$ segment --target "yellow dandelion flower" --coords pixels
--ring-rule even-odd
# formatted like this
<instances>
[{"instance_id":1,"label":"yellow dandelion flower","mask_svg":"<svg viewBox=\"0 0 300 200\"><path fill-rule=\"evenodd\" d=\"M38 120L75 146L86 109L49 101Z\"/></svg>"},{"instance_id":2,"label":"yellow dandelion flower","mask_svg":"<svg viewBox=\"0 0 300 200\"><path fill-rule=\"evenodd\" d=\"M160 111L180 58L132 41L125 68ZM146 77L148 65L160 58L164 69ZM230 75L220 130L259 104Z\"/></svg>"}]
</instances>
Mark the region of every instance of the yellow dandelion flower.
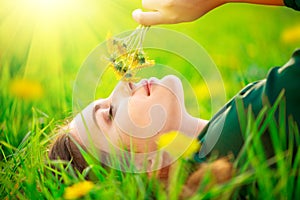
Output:
<instances>
[{"instance_id":1,"label":"yellow dandelion flower","mask_svg":"<svg viewBox=\"0 0 300 200\"><path fill-rule=\"evenodd\" d=\"M82 197L89 193L94 187L94 183L90 181L82 181L84 182L80 182L68 187L65 189L63 197L66 199L74 199Z\"/></svg>"},{"instance_id":2,"label":"yellow dandelion flower","mask_svg":"<svg viewBox=\"0 0 300 200\"><path fill-rule=\"evenodd\" d=\"M298 26L294 26L287 29L283 31L282 35L281 36L281 40L285 43L291 43L300 42L300 25L296 25Z\"/></svg>"},{"instance_id":3,"label":"yellow dandelion flower","mask_svg":"<svg viewBox=\"0 0 300 200\"><path fill-rule=\"evenodd\" d=\"M121 39L122 38L116 38L112 37L111 33L108 33L106 40L107 47L107 51L109 54L109 58L106 59L109 61L108 66L111 67L114 71L118 80L122 79L124 81L133 81L137 78L135 76L137 70L147 67L154 66L154 61L147 58L142 48L142 43L144 36L145 32L148 28L144 27L135 31L129 36L125 38Z\"/></svg>"},{"instance_id":4,"label":"yellow dandelion flower","mask_svg":"<svg viewBox=\"0 0 300 200\"><path fill-rule=\"evenodd\" d=\"M43 95L43 89L40 83L35 81L23 79L17 79L13 81L12 82L10 86L10 92L13 96L24 99L31 100L41 98Z\"/></svg>"},{"instance_id":5,"label":"yellow dandelion flower","mask_svg":"<svg viewBox=\"0 0 300 200\"><path fill-rule=\"evenodd\" d=\"M193 153L194 153L200 149L200 145L199 141L195 138L192 138L185 135L177 131L172 131L167 133L160 136L157 142L158 148L164 150L170 154L171 156L176 157L182 156L183 158L187 158L191 157Z\"/></svg>"}]
</instances>

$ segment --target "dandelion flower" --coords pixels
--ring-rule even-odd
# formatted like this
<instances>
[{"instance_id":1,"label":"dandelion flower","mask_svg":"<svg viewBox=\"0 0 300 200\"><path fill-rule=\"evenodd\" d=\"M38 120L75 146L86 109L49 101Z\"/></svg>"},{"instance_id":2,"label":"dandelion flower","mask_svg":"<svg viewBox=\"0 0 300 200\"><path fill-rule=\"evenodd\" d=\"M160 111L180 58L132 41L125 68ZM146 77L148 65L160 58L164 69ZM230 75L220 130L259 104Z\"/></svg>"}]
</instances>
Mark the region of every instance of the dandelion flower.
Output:
<instances>
[{"instance_id":1,"label":"dandelion flower","mask_svg":"<svg viewBox=\"0 0 300 200\"><path fill-rule=\"evenodd\" d=\"M82 181L84 182L80 182L68 187L65 189L63 197L66 199L74 199L82 197L89 193L94 186L94 183L90 181Z\"/></svg>"},{"instance_id":2,"label":"dandelion flower","mask_svg":"<svg viewBox=\"0 0 300 200\"><path fill-rule=\"evenodd\" d=\"M148 59L142 48L142 44L145 32L148 29L142 28L136 30L133 34L126 39L117 39L112 37L110 33L108 34L106 39L107 45L107 50L110 56L108 59L109 63L108 66L112 68L116 75L119 80L121 79L125 81L134 81L135 79L136 72L140 69L147 67L154 66L154 61ZM137 40L139 42L133 42Z\"/></svg>"},{"instance_id":3,"label":"dandelion flower","mask_svg":"<svg viewBox=\"0 0 300 200\"><path fill-rule=\"evenodd\" d=\"M285 43L292 43L299 42L300 40L300 25L298 25L287 29L283 32L281 36L281 40Z\"/></svg>"},{"instance_id":4,"label":"dandelion flower","mask_svg":"<svg viewBox=\"0 0 300 200\"><path fill-rule=\"evenodd\" d=\"M17 79L13 81L10 86L10 92L13 96L24 99L31 100L37 99L42 97L43 93L43 89L40 83L38 82L26 79Z\"/></svg>"},{"instance_id":5,"label":"dandelion flower","mask_svg":"<svg viewBox=\"0 0 300 200\"><path fill-rule=\"evenodd\" d=\"M160 136L157 142L158 148L164 150L170 154L171 156L176 157L182 156L183 158L187 158L191 157L194 153L200 149L200 144L198 140L194 138L189 137L177 131L172 131L167 133Z\"/></svg>"}]
</instances>

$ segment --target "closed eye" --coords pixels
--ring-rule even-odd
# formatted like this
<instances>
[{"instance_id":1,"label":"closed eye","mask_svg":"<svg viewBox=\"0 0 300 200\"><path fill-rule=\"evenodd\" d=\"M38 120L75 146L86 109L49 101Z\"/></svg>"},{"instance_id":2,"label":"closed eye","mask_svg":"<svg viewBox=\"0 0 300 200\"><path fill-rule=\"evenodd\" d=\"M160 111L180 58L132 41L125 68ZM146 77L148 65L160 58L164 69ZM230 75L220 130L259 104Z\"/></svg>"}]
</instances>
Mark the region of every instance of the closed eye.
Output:
<instances>
[{"instance_id":1,"label":"closed eye","mask_svg":"<svg viewBox=\"0 0 300 200\"><path fill-rule=\"evenodd\" d=\"M113 107L114 106L110 105L109 112L109 118L112 119L113 119L114 115L113 111Z\"/></svg>"}]
</instances>

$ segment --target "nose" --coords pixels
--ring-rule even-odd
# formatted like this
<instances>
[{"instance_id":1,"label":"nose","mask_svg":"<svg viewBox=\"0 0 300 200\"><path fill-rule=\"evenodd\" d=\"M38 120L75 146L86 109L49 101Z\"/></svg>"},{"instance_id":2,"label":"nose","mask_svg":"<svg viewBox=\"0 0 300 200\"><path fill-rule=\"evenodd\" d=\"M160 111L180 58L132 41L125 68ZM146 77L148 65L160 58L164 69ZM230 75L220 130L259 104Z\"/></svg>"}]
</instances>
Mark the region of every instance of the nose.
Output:
<instances>
[{"instance_id":1,"label":"nose","mask_svg":"<svg viewBox=\"0 0 300 200\"><path fill-rule=\"evenodd\" d=\"M136 83L129 82L129 86L132 92L136 91L137 89L143 87L143 86L148 84L149 83L147 79L143 79L138 82Z\"/></svg>"},{"instance_id":2,"label":"nose","mask_svg":"<svg viewBox=\"0 0 300 200\"><path fill-rule=\"evenodd\" d=\"M149 81L146 79L142 79L137 83L134 85L139 86L144 84Z\"/></svg>"},{"instance_id":3,"label":"nose","mask_svg":"<svg viewBox=\"0 0 300 200\"><path fill-rule=\"evenodd\" d=\"M135 85L134 83L130 82L128 84L130 89L133 90L134 90L136 86Z\"/></svg>"},{"instance_id":4,"label":"nose","mask_svg":"<svg viewBox=\"0 0 300 200\"><path fill-rule=\"evenodd\" d=\"M115 88L113 92L112 91L112 95L113 97L122 96L130 96L134 87L134 84L130 82L127 82L121 81Z\"/></svg>"}]
</instances>

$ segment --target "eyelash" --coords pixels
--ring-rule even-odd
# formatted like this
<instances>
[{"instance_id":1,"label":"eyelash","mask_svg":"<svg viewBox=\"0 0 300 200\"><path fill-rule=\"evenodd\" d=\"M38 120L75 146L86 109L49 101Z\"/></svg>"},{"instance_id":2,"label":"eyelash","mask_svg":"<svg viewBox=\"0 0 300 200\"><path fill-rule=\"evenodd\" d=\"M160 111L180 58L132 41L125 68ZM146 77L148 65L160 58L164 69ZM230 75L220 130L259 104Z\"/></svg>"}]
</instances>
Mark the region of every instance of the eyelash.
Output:
<instances>
[{"instance_id":1,"label":"eyelash","mask_svg":"<svg viewBox=\"0 0 300 200\"><path fill-rule=\"evenodd\" d=\"M113 119L113 106L111 105L109 109L109 118L112 119Z\"/></svg>"}]
</instances>

